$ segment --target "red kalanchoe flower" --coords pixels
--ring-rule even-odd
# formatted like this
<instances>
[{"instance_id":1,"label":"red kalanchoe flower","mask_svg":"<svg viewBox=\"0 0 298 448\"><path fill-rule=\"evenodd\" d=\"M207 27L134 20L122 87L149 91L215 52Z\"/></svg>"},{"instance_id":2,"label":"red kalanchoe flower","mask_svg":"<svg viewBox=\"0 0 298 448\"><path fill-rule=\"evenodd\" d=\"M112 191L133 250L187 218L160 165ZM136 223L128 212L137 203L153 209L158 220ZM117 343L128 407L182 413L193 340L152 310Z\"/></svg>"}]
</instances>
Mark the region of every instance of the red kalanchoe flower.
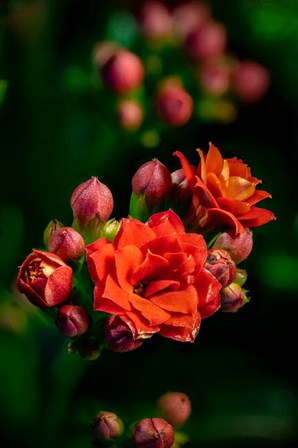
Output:
<instances>
[{"instance_id":1,"label":"red kalanchoe flower","mask_svg":"<svg viewBox=\"0 0 298 448\"><path fill-rule=\"evenodd\" d=\"M133 440L136 448L171 448L174 442L174 431L170 423L165 420L161 418L156 417L154 418L144 418L137 422L133 429Z\"/></svg>"},{"instance_id":2,"label":"red kalanchoe flower","mask_svg":"<svg viewBox=\"0 0 298 448\"><path fill-rule=\"evenodd\" d=\"M94 309L117 315L126 323L131 330L135 339L150 337L156 333L175 340L193 342L199 330L201 319L210 316L219 308L219 292L221 285L209 271L204 268L207 255L206 243L202 235L186 233L180 218L171 210L151 216L146 224L134 219L123 219L120 229L112 243L102 238L87 246L87 261L90 274L95 284L94 295Z\"/></svg>"},{"instance_id":3,"label":"red kalanchoe flower","mask_svg":"<svg viewBox=\"0 0 298 448\"><path fill-rule=\"evenodd\" d=\"M172 425L180 425L184 424L189 417L191 413L191 403L189 397L185 393L179 392L168 392L161 396L157 402L157 406L163 417L168 422Z\"/></svg>"},{"instance_id":4,"label":"red kalanchoe flower","mask_svg":"<svg viewBox=\"0 0 298 448\"><path fill-rule=\"evenodd\" d=\"M206 232L222 226L232 227L236 233L242 233L245 228L260 226L272 220L276 219L272 212L262 208L254 207L261 200L272 196L268 192L261 190L257 190L256 187L261 181L251 175L250 168L239 159L235 157L228 159L224 159L218 149L211 142L206 157L200 149L198 150L201 160L196 169L192 167L184 155L180 152L173 153L179 157L189 185L193 192L193 197L191 207L187 218L196 229L198 231Z\"/></svg>"},{"instance_id":5,"label":"red kalanchoe flower","mask_svg":"<svg viewBox=\"0 0 298 448\"><path fill-rule=\"evenodd\" d=\"M40 307L51 307L59 305L67 300L72 290L72 269L64 263L62 259L56 255L51 253L38 250L34 250L25 260L20 268L17 280L17 287L20 292L25 294L29 301L34 305Z\"/></svg>"}]
</instances>

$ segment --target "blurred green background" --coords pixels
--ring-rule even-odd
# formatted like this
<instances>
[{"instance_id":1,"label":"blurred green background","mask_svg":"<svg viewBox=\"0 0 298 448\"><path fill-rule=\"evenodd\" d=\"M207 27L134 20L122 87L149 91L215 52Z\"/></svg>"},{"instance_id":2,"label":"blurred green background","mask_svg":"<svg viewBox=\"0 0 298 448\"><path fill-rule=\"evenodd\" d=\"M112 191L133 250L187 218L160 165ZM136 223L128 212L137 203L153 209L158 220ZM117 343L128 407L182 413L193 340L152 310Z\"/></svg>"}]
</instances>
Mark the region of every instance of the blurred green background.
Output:
<instances>
[{"instance_id":1,"label":"blurred green background","mask_svg":"<svg viewBox=\"0 0 298 448\"><path fill-rule=\"evenodd\" d=\"M182 128L163 130L156 147L142 146L139 135L121 130L113 120L111 96L97 87L91 61L91 53L95 43L106 37L129 41L131 35L120 31L128 10L140 3L131 1L65 0L5 1L0 2L0 74L1 166L0 240L1 244L0 295L0 440L26 448L45 447L81 448L91 446L92 436L89 424L95 414L103 409L117 412L127 424L142 417L155 415L155 400L170 389L188 393L193 405L193 413L183 429L190 437L187 447L296 447L298 412L297 382L298 244L297 176L298 154L298 3L294 0L209 0L214 17L226 26L229 38L229 50L240 57L254 59L267 67L271 76L271 86L262 101L250 106L240 106L237 119L233 123L192 122ZM252 300L236 314L217 314L205 321L194 344L183 344L155 337L135 352L120 354L105 351L95 363L66 353L65 342L54 326L17 294L14 286L18 267L33 247L41 247L44 228L53 217L71 225L70 195L77 185L94 175L109 186L115 198L114 216L119 218L128 214L131 177L141 163L155 157L175 170L178 166L171 153L179 149L192 158L196 147L207 150L209 140L218 146L225 157L238 156L252 168L253 175L263 180L263 188L273 195L264 205L276 214L278 220L255 230L253 251L242 267L248 270L247 288Z\"/></svg>"}]
</instances>

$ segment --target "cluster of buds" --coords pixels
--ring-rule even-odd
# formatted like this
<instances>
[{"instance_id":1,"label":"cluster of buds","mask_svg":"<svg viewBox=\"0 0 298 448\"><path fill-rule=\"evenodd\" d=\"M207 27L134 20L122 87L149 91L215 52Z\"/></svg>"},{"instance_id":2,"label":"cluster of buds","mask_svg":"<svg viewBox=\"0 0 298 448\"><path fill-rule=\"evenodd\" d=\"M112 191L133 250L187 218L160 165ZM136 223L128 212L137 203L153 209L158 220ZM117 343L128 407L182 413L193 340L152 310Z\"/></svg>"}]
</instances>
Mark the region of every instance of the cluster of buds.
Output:
<instances>
[{"instance_id":1,"label":"cluster of buds","mask_svg":"<svg viewBox=\"0 0 298 448\"><path fill-rule=\"evenodd\" d=\"M255 189L260 180L252 176L247 165L237 158L223 159L218 149L211 144L207 155L198 149L201 160L195 169L182 153L176 153L183 167L172 172L156 158L140 166L131 179L131 194L128 217L117 220L111 217L114 205L112 192L94 176L77 186L69 199L74 221L67 227L54 218L44 230L44 249L33 249L21 266L17 278L17 289L26 295L30 302L44 311L52 318L61 335L70 340L69 351L78 353L88 359L96 359L103 348L119 353L124 353L141 347L146 340L156 334L182 342L195 342L202 320L218 311L235 312L248 302L247 292L243 287L247 277L246 270L237 266L251 254L253 242L251 227L257 227L276 218L272 212L255 206L257 202L271 196L267 192ZM178 424L179 420L171 419L173 407L163 414L170 424ZM165 408L168 402L166 397L162 403Z\"/></svg>"},{"instance_id":2,"label":"cluster of buds","mask_svg":"<svg viewBox=\"0 0 298 448\"><path fill-rule=\"evenodd\" d=\"M168 392L157 400L156 407L156 415L153 417L146 417L130 424L126 432L122 419L116 413L108 411L100 411L93 419L91 424L94 437L94 445L99 447L103 443L107 443L111 442L114 446L124 446L128 442L132 442L136 448L180 448L184 443L188 441L188 436L180 431L181 428L191 415L191 403L189 398L185 393L179 392Z\"/></svg>"},{"instance_id":3,"label":"cluster of buds","mask_svg":"<svg viewBox=\"0 0 298 448\"><path fill-rule=\"evenodd\" d=\"M270 77L266 68L256 61L238 59L229 50L228 34L225 26L213 17L209 5L199 0L189 0L180 5L171 7L158 0L149 0L141 3L137 13L129 18L135 21L136 42L142 42L142 51L131 42L131 48L123 47L120 42L105 40L95 43L93 54L93 62L103 86L108 88L117 98L115 115L121 128L135 131L141 128L145 132L149 117L154 116L159 122L171 127L185 126L195 114L200 120L229 122L235 120L240 103L252 104L262 99L268 89Z\"/></svg>"}]
</instances>

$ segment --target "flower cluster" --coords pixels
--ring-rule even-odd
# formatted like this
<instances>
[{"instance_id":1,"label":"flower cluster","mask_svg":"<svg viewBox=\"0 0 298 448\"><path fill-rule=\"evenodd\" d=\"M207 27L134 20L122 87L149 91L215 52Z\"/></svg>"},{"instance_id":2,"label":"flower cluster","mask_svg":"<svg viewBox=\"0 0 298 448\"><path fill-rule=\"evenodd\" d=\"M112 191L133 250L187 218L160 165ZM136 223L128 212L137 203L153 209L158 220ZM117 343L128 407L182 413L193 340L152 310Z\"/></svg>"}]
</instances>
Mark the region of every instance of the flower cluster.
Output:
<instances>
[{"instance_id":1,"label":"flower cluster","mask_svg":"<svg viewBox=\"0 0 298 448\"><path fill-rule=\"evenodd\" d=\"M156 403L156 416L149 418L150 417L143 418L130 425L130 429L125 430L125 427L121 418L113 412L107 411L100 411L93 419L92 426L94 437L94 446L102 446L102 443L106 443L113 442L117 446L122 446L128 441L132 441L135 448L179 448L188 441L188 436L181 432L181 428L191 415L191 402L188 396L183 392L170 391L159 397Z\"/></svg>"},{"instance_id":2,"label":"flower cluster","mask_svg":"<svg viewBox=\"0 0 298 448\"><path fill-rule=\"evenodd\" d=\"M171 127L180 127L189 122L194 115L202 121L232 122L236 117L239 104L252 104L262 99L268 88L270 79L267 69L258 62L251 60L241 60L231 53L226 28L213 17L209 6L199 0L190 0L178 6L170 8L159 0L148 0L141 3L137 11L126 20L134 25L135 38L128 46L114 38L103 39L95 44L93 52L93 61L100 83L111 91L115 99L114 112L119 124L124 129L134 131L140 128L144 130L154 115L154 120ZM138 47L135 43L142 42L142 46Z\"/></svg>"},{"instance_id":3,"label":"flower cluster","mask_svg":"<svg viewBox=\"0 0 298 448\"><path fill-rule=\"evenodd\" d=\"M95 359L104 347L117 352L125 352L138 348L147 339L157 335L183 342L194 342L202 321L218 311L235 312L248 301L247 292L243 287L247 277L246 270L237 266L251 254L253 242L252 227L258 227L276 218L273 213L254 204L271 196L265 191L256 189L261 180L252 176L249 167L236 157L225 159L211 142L207 156L198 148L199 160L197 167L193 166L181 152L173 153L182 164L177 170L171 173L165 165L155 159L145 163L135 172L131 181L132 189L128 216L117 220L111 217L114 205L112 193L107 186L94 177L76 187L69 201L73 212L72 226L65 226L56 219L51 221L44 232L45 249L33 249L20 268L17 280L18 290L25 294L31 303L48 313L63 336L71 340L69 349L89 359Z\"/></svg>"}]
</instances>

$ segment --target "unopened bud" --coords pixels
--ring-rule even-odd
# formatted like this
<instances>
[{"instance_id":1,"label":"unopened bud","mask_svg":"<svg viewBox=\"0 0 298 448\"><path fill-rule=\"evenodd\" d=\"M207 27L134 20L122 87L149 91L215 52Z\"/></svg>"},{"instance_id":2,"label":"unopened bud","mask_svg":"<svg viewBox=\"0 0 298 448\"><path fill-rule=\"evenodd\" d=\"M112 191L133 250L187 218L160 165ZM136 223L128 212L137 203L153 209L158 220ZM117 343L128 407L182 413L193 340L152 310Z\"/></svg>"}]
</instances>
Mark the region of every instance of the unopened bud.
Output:
<instances>
[{"instance_id":1,"label":"unopened bud","mask_svg":"<svg viewBox=\"0 0 298 448\"><path fill-rule=\"evenodd\" d=\"M51 235L58 230L64 226L61 222L56 219L52 219L54 220L51 220L45 229L44 232L43 238L45 246L49 245L48 244L48 241Z\"/></svg>"},{"instance_id":2,"label":"unopened bud","mask_svg":"<svg viewBox=\"0 0 298 448\"><path fill-rule=\"evenodd\" d=\"M76 260L82 257L85 250L85 246L84 241L81 235L71 227L62 227L51 234L48 240L48 248L50 252L54 253L59 256L65 261L69 261Z\"/></svg>"},{"instance_id":3,"label":"unopened bud","mask_svg":"<svg viewBox=\"0 0 298 448\"><path fill-rule=\"evenodd\" d=\"M110 349L116 352L127 352L135 349L139 347L143 344L143 339L134 339L133 335L130 329L127 325L121 318L116 315L112 315L106 320L104 328L105 339Z\"/></svg>"},{"instance_id":4,"label":"unopened bud","mask_svg":"<svg viewBox=\"0 0 298 448\"><path fill-rule=\"evenodd\" d=\"M133 430L133 440L135 444L136 448L171 448L174 442L174 432L173 428L170 423L165 420L161 418L145 418L136 423Z\"/></svg>"},{"instance_id":5,"label":"unopened bud","mask_svg":"<svg viewBox=\"0 0 298 448\"><path fill-rule=\"evenodd\" d=\"M143 65L139 57L130 51L121 49L114 53L101 68L101 72L103 83L115 93L118 94L126 94L138 88L142 82L144 77L144 70Z\"/></svg>"},{"instance_id":6,"label":"unopened bud","mask_svg":"<svg viewBox=\"0 0 298 448\"><path fill-rule=\"evenodd\" d=\"M181 4L174 8L173 13L173 20L174 32L182 39L191 32L196 29L199 29L210 17L211 13L209 7L205 3L194 0L190 0L185 3Z\"/></svg>"},{"instance_id":7,"label":"unopened bud","mask_svg":"<svg viewBox=\"0 0 298 448\"><path fill-rule=\"evenodd\" d=\"M164 83L158 91L155 100L155 106L156 112L161 121L171 126L176 127L183 126L190 120L193 110L193 99L178 82L169 81Z\"/></svg>"},{"instance_id":8,"label":"unopened bud","mask_svg":"<svg viewBox=\"0 0 298 448\"><path fill-rule=\"evenodd\" d=\"M103 226L109 218L112 212L114 203L113 202L113 197L111 192L107 186L99 181L97 177L91 177L90 179L76 187L72 194L70 201L71 207L72 209L76 227L80 230L87 229L95 229Z\"/></svg>"},{"instance_id":9,"label":"unopened bud","mask_svg":"<svg viewBox=\"0 0 298 448\"><path fill-rule=\"evenodd\" d=\"M164 4L158 1L150 0L145 2L141 9L138 19L140 29L142 34L148 38L154 40L159 40L164 38L170 35L172 30L172 21L171 16L168 10Z\"/></svg>"},{"instance_id":10,"label":"unopened bud","mask_svg":"<svg viewBox=\"0 0 298 448\"><path fill-rule=\"evenodd\" d=\"M247 271L245 269L241 269L237 268L236 272L236 276L234 282L241 286L243 286L247 279Z\"/></svg>"},{"instance_id":11,"label":"unopened bud","mask_svg":"<svg viewBox=\"0 0 298 448\"><path fill-rule=\"evenodd\" d=\"M244 61L237 63L235 71L233 77L233 87L235 92L239 99L246 102L251 103L258 101L263 97L267 90L269 85L270 79L269 73L266 68L259 64L253 61Z\"/></svg>"},{"instance_id":12,"label":"unopened bud","mask_svg":"<svg viewBox=\"0 0 298 448\"><path fill-rule=\"evenodd\" d=\"M136 101L131 99L125 99L121 100L117 106L117 112L118 120L120 125L123 129L132 131L139 128L143 120L143 109L140 104Z\"/></svg>"},{"instance_id":13,"label":"unopened bud","mask_svg":"<svg viewBox=\"0 0 298 448\"><path fill-rule=\"evenodd\" d=\"M205 268L210 271L223 287L225 287L234 281L236 274L236 267L235 263L230 256L229 253L224 250L218 249L208 249L207 259L205 264Z\"/></svg>"},{"instance_id":14,"label":"unopened bud","mask_svg":"<svg viewBox=\"0 0 298 448\"><path fill-rule=\"evenodd\" d=\"M95 435L96 439L103 441L107 441L109 440L118 438L123 432L123 422L115 413L106 411L101 411L94 419L92 423L94 435Z\"/></svg>"},{"instance_id":15,"label":"unopened bud","mask_svg":"<svg viewBox=\"0 0 298 448\"><path fill-rule=\"evenodd\" d=\"M60 308L57 313L56 322L58 329L63 336L70 338L77 337L83 334L88 330L89 324L89 317L85 309L77 305L65 305Z\"/></svg>"},{"instance_id":16,"label":"unopened bud","mask_svg":"<svg viewBox=\"0 0 298 448\"><path fill-rule=\"evenodd\" d=\"M246 259L252 251L253 243L252 231L247 228L242 233L236 234L233 231L229 230L222 233L216 238L213 248L222 249L227 251L235 262L237 264Z\"/></svg>"},{"instance_id":17,"label":"unopened bud","mask_svg":"<svg viewBox=\"0 0 298 448\"><path fill-rule=\"evenodd\" d=\"M209 20L203 24L200 28L195 29L187 36L184 44L185 50L189 57L195 61L201 62L203 60L214 58L222 55L225 50L227 43L227 35L225 27L219 23L211 20Z\"/></svg>"},{"instance_id":18,"label":"unopened bud","mask_svg":"<svg viewBox=\"0 0 298 448\"><path fill-rule=\"evenodd\" d=\"M235 312L239 309L250 300L246 295L245 291L241 287L241 286L236 283L232 283L226 287L221 290L221 311L226 312Z\"/></svg>"},{"instance_id":19,"label":"unopened bud","mask_svg":"<svg viewBox=\"0 0 298 448\"><path fill-rule=\"evenodd\" d=\"M220 96L224 94L228 89L230 85L230 69L226 63L220 60L209 60L205 63L201 64L201 65L198 71L198 75L200 84L203 91L209 94L216 95Z\"/></svg>"},{"instance_id":20,"label":"unopened bud","mask_svg":"<svg viewBox=\"0 0 298 448\"><path fill-rule=\"evenodd\" d=\"M157 405L158 408L161 413L163 418L172 425L180 425L184 424L189 417L191 413L191 403L188 396L186 394L179 392L168 392L159 398Z\"/></svg>"},{"instance_id":21,"label":"unopened bud","mask_svg":"<svg viewBox=\"0 0 298 448\"><path fill-rule=\"evenodd\" d=\"M113 218L108 221L107 222L103 228L102 232L102 236L103 238L107 238L112 243L120 227L120 222Z\"/></svg>"}]
</instances>

